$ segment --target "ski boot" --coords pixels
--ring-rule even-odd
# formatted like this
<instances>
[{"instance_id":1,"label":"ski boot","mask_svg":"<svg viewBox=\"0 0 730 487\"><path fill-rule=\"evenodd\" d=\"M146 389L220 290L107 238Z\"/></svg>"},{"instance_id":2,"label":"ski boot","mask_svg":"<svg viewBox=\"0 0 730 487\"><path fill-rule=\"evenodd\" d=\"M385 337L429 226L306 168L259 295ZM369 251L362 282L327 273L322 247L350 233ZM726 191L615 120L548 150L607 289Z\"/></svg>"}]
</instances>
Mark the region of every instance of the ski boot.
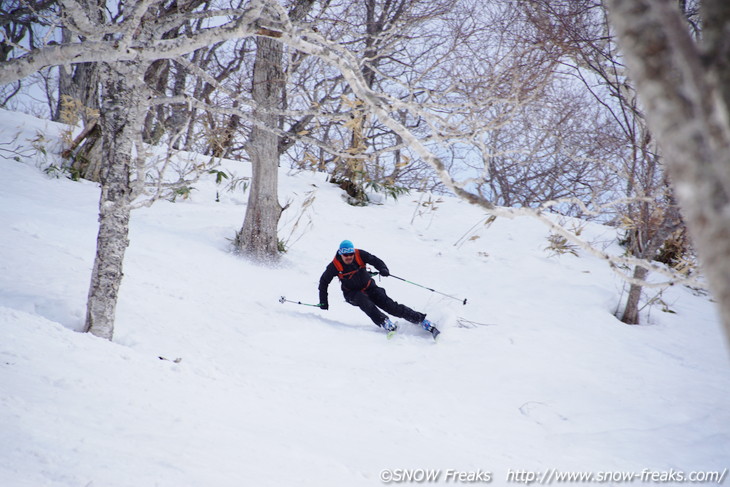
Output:
<instances>
[{"instance_id":1,"label":"ski boot","mask_svg":"<svg viewBox=\"0 0 730 487\"><path fill-rule=\"evenodd\" d=\"M387 338L390 339L396 333L397 329L397 325L390 320L391 319L386 318L386 320L380 325L386 330L387 334Z\"/></svg>"},{"instance_id":2,"label":"ski boot","mask_svg":"<svg viewBox=\"0 0 730 487\"><path fill-rule=\"evenodd\" d=\"M435 341L440 333L440 332L429 320L425 319L421 322L421 324L422 328L427 331L431 333Z\"/></svg>"}]
</instances>

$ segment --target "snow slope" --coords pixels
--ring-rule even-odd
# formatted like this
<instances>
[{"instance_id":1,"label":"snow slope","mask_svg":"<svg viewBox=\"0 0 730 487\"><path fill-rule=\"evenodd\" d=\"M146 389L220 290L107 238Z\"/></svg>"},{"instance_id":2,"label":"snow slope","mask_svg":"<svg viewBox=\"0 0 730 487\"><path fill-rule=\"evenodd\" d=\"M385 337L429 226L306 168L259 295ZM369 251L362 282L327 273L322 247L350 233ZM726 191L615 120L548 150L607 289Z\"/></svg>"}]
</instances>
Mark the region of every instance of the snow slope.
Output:
<instances>
[{"instance_id":1,"label":"snow slope","mask_svg":"<svg viewBox=\"0 0 730 487\"><path fill-rule=\"evenodd\" d=\"M711 300L680 287L663 293L674 315L653 307L641 326L624 326L614 316L623 284L604 264L589 256L550 256L546 251L548 230L536 221L499 219L486 227L482 211L449 197L430 207L416 193L365 208L349 207L323 174L282 172L280 201L293 201L282 220L281 238L287 238L298 216L302 216L288 253L277 268L258 266L230 253L229 240L242 224L247 196L240 192L220 192L212 177L199 183L188 200L165 201L134 211L113 343L81 333L96 238L98 186L49 176L39 168L53 161L59 126L15 113L0 112L0 231L0 486L382 486L382 470L415 469L488 473L493 486L521 480L513 472L562 472L723 471L730 466L730 361ZM344 302L335 282L330 287L330 311L278 302L279 297L316 304L318 278L344 237L382 258L397 275L469 301L468 305L388 277L378 282L396 300L427 313L444 331L438 344L415 326L401 321L401 333L389 342L362 312ZM39 132L46 133L47 155L8 150ZM591 224L584 231L597 240L611 242L612 230ZM249 170L245 164L228 161L225 167L241 176ZM486 477L447 481L443 476L433 483L478 483ZM302 213L301 202L313 194L315 202Z\"/></svg>"}]
</instances>

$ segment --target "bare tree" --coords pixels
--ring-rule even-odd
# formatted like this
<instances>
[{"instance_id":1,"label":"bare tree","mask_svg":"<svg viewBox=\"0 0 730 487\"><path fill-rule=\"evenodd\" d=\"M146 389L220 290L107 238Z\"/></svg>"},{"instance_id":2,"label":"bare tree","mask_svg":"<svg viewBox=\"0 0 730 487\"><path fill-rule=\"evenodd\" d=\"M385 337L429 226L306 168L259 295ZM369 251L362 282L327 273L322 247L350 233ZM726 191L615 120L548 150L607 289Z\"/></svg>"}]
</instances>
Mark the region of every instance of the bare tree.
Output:
<instances>
[{"instance_id":1,"label":"bare tree","mask_svg":"<svg viewBox=\"0 0 730 487\"><path fill-rule=\"evenodd\" d=\"M631 75L645 110L649 126L656 135L681 207L703 267L720 310L727 336L730 342L730 124L728 120L730 105L730 63L730 47L727 32L730 21L730 4L722 0L706 0L702 2L703 40L701 45L692 39L676 2L648 0L607 0L610 14Z\"/></svg>"},{"instance_id":2,"label":"bare tree","mask_svg":"<svg viewBox=\"0 0 730 487\"><path fill-rule=\"evenodd\" d=\"M31 50L43 45L44 41L44 33L48 30L49 22L48 17L52 18L58 8L58 2L54 0L6 0L0 3L0 63L12 59L19 49ZM23 84L21 79L17 79L12 83L5 86L0 86L0 107L5 107L22 89Z\"/></svg>"},{"instance_id":3,"label":"bare tree","mask_svg":"<svg viewBox=\"0 0 730 487\"><path fill-rule=\"evenodd\" d=\"M80 114L86 126L95 122L97 117L89 115L99 110L99 65L95 63L80 63L72 66L59 65L59 86L58 107L54 115L54 120L61 121L63 108L67 102L66 97L70 98L85 108ZM103 11L98 0L92 0L87 10L96 16L95 22L104 23ZM73 31L65 27L61 27L61 41L65 44L71 42L74 36Z\"/></svg>"},{"instance_id":4,"label":"bare tree","mask_svg":"<svg viewBox=\"0 0 730 487\"><path fill-rule=\"evenodd\" d=\"M99 228L96 253L89 292L85 330L97 336L111 340L113 336L113 329L118 292L122 277L123 260L128 242L129 225L132 197L130 174L133 163L132 155L143 112L142 97L144 90L138 81L145 69L132 61L104 67L115 72L106 73L104 86L105 100L101 115L103 150L105 158L101 173L101 195L99 207Z\"/></svg>"},{"instance_id":5,"label":"bare tree","mask_svg":"<svg viewBox=\"0 0 730 487\"><path fill-rule=\"evenodd\" d=\"M256 59L253 70L252 98L255 103L253 118L259 122L253 128L246 146L252 165L252 178L246 214L242 229L237 233L235 241L236 250L258 261L274 261L278 259L280 250L277 229L282 210L278 200L279 138L274 129L280 127L280 120L276 109L281 108L283 91L285 84L283 69L283 45L276 40L276 32L271 37L262 35L256 38ZM296 0L289 14L289 19L296 22L302 19L312 6L314 0ZM263 30L261 34L269 34Z\"/></svg>"},{"instance_id":6,"label":"bare tree","mask_svg":"<svg viewBox=\"0 0 730 487\"><path fill-rule=\"evenodd\" d=\"M279 254L277 234L277 226L282 210L278 200L278 166L279 158L277 133L265 127L277 127L279 117L271 110L278 107L281 102L283 82L282 65L282 45L274 37L259 37L256 41L256 61L254 65L252 95L257 104L252 116L262 124L254 126L246 147L252 163L252 179L244 225L236 236L235 244L238 251L256 260L265 261L276 260Z\"/></svg>"},{"instance_id":7,"label":"bare tree","mask_svg":"<svg viewBox=\"0 0 730 487\"><path fill-rule=\"evenodd\" d=\"M319 116L307 120L309 125L302 124L306 117L297 120L290 126L299 130L305 129L322 143L314 146L304 141L295 151L298 163L327 169L331 174L330 180L347 191L353 204L367 203L366 187L378 187L396 196L399 184L418 188L431 173L423 162L413 156L398 135L371 116L361 100L356 97L340 72L313 56L302 56L294 62L290 78L298 99L290 99L289 107L310 108L314 106L323 108L322 112L345 116L329 118ZM404 98L414 94L408 80L423 79L434 66L438 66L442 53L435 57L437 48L449 50L453 42L448 32L436 28L451 16L450 9L458 3L454 0L414 1L367 0L362 2L336 1L328 2L328 11L317 18L317 30L324 38L333 39L359 59L359 68L366 82L372 89L399 92ZM420 121L404 111L401 116L404 123L416 131ZM313 83L311 73L318 75ZM293 135L288 141L297 140ZM405 84L402 90L396 87Z\"/></svg>"},{"instance_id":8,"label":"bare tree","mask_svg":"<svg viewBox=\"0 0 730 487\"><path fill-rule=\"evenodd\" d=\"M476 172L463 171L450 174L447 153L458 154L464 148L486 155L490 152L483 142L483 137L495 128L514 119L514 115L520 108L528 105L535 93L539 93L551 79L549 68L556 62L548 57L543 59L546 64L534 66L534 56L527 49L522 57L504 56L486 72L479 70L490 58L474 54L472 63L462 57L460 64L442 64L443 68L453 70L452 77L437 78L438 71L431 73L431 79L440 81L440 88L420 84L424 97L415 96L417 84L394 83L371 89L362 71L357 52L350 51L347 43L333 43L319 33L290 24L283 15L283 22L269 22L266 26L274 37L306 54L321 59L341 74L355 98L376 122L393 131L416 156L430 165L446 188L465 200L480 206L494 214L510 217L528 215L539 219L551 229L595 255L610 262L615 270L620 265L643 265L674 280L697 283L686 279L670 269L629 256L613 256L592 246L548 216L544 212L564 203L559 200L545 202L534 208L511 208L497 207L487 194L473 190L489 179L488 166ZM403 122L403 112L423 123L414 129ZM587 213L594 213L583 202L572 200ZM452 81L444 87L443 79ZM414 96L403 96L404 91ZM533 69L519 69L525 66Z\"/></svg>"},{"instance_id":9,"label":"bare tree","mask_svg":"<svg viewBox=\"0 0 730 487\"><path fill-rule=\"evenodd\" d=\"M241 10L210 12L187 11L182 4L171 10L169 16L153 20L152 9L161 2L120 2L111 15L98 16L98 5L68 0L60 0L65 15L56 19L57 26L69 29L75 35L67 42L42 45L22 51L0 64L0 83L12 83L48 66L81 63L101 63L102 96L101 119L104 158L102 162L99 232L87 306L86 329L93 334L109 339L113 336L114 318L124 256L128 241L129 218L136 185L144 184L144 177L132 179L138 168L138 162L133 158L134 146L142 153L139 136L146 100L150 99L148 87L141 81L153 61L173 58L225 39L252 36L258 28L255 23L260 17L262 5L256 2L248 8ZM216 18L225 20L205 26L188 36L166 39L162 37L174 27L195 17ZM17 52L22 48L16 44L12 46Z\"/></svg>"},{"instance_id":10,"label":"bare tree","mask_svg":"<svg viewBox=\"0 0 730 487\"><path fill-rule=\"evenodd\" d=\"M618 214L615 219L626 231L625 243L628 252L640 259L651 260L657 257L661 248L682 230L683 224L670 189L667 185L663 165L637 101L635 90L617 51L616 41L609 27L604 6L600 0L578 0L568 3L559 3L542 0L524 0L523 5L525 14L540 35L534 41L558 58L572 78L577 80L592 97L589 102L604 113L605 124L601 128L601 142L603 157L593 157L614 170L615 176L612 186L603 187L601 192L609 196L623 193L622 202L612 210ZM621 320L632 325L639 323L640 302L643 288L642 283L647 281L648 269L643 266L635 266Z\"/></svg>"}]
</instances>

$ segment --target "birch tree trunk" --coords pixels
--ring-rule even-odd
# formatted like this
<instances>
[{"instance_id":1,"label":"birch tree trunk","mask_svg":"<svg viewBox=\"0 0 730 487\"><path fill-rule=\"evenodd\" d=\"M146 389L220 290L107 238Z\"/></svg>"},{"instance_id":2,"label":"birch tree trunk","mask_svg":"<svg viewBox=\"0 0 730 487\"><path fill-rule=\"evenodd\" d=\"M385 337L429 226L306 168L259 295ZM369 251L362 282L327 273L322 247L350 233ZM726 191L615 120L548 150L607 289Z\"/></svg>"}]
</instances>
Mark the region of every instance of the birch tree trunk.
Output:
<instances>
[{"instance_id":1,"label":"birch tree trunk","mask_svg":"<svg viewBox=\"0 0 730 487\"><path fill-rule=\"evenodd\" d=\"M728 121L728 100L723 97L721 80L726 79L729 71L728 64L727 30L730 25L730 7L725 0L704 0L705 13L712 12L712 24L722 26L725 33L721 36L707 36L706 57L690 37L676 4L667 0L608 0L609 11L631 76L635 81L639 96L646 110L649 127L658 139L682 210L719 310L730 344L730 125Z\"/></svg>"},{"instance_id":2,"label":"birch tree trunk","mask_svg":"<svg viewBox=\"0 0 730 487\"><path fill-rule=\"evenodd\" d=\"M639 306L642 294L643 286L632 283L628 295L627 302L621 317L621 321L628 324L639 324L639 319L640 308ZM634 269L633 278L637 281L644 281L649 273L648 269L637 265Z\"/></svg>"},{"instance_id":3,"label":"birch tree trunk","mask_svg":"<svg viewBox=\"0 0 730 487\"><path fill-rule=\"evenodd\" d=\"M243 226L236 236L235 245L240 253L258 261L277 261L279 256L277 227L282 210L278 197L279 138L274 132L266 129L257 124L253 128L246 149L250 157L252 165L252 178L247 209ZM282 61L283 45L275 39L267 37L258 37L256 41L257 51L254 66L252 94L256 107L253 114L255 119L262 123L265 127L277 127L279 118L272 110L280 105L283 82Z\"/></svg>"},{"instance_id":4,"label":"birch tree trunk","mask_svg":"<svg viewBox=\"0 0 730 487\"><path fill-rule=\"evenodd\" d=\"M266 262L276 261L279 257L278 222L283 210L278 200L278 175L280 151L280 138L275 133L262 127L279 128L279 118L272 110L281 107L285 83L283 69L283 44L275 39L281 34L263 29L258 34L264 34L256 38L257 51L254 66L252 96L256 104L253 114L254 119L263 123L254 125L246 148L252 163L252 178L247 209L242 229L236 235L235 244L237 251L255 260ZM302 20L313 7L315 0L298 0L291 5L288 18L295 23Z\"/></svg>"},{"instance_id":5,"label":"birch tree trunk","mask_svg":"<svg viewBox=\"0 0 730 487\"><path fill-rule=\"evenodd\" d=\"M113 336L115 313L119 289L123 275L122 266L126 249L129 243L128 239L132 192L130 181L130 171L132 163L133 142L140 126L141 104L142 97L141 90L133 84L135 80L140 80L143 73L136 63L120 63L113 66L105 66L107 73L104 85L104 99L100 117L104 158L102 163L101 182L101 194L99 206L99 230L97 240L97 249L93 268L88 299L85 329L94 335L110 340Z\"/></svg>"}]
</instances>

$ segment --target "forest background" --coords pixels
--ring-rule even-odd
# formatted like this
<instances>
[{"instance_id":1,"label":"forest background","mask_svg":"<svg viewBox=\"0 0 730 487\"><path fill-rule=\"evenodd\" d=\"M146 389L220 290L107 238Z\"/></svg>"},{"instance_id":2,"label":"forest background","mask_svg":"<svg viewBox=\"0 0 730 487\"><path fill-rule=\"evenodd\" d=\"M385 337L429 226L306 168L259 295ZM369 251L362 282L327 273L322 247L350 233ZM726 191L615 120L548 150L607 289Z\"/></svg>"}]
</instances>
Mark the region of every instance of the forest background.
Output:
<instances>
[{"instance_id":1,"label":"forest background","mask_svg":"<svg viewBox=\"0 0 730 487\"><path fill-rule=\"evenodd\" d=\"M132 210L163 198L184 197L200 175L212 171L231 185L246 187L250 201L233 245L244 257L274 263L287 247L277 233L282 206L276 194L279 166L328 171L330 181L346 189L352 205L367 205L373 192L395 197L412 190L454 194L484 208L490 217L532 216L551 226L554 247L567 251L575 245L603 258L627 280L626 300L619 317L626 323L638 324L647 288L682 283L712 290L727 328L730 324L730 211L729 140L727 76L729 8L717 0L660 2L509 0L463 0L263 1L164 1L12 0L1 4L0 106L80 126L82 130L69 135L62 172L101 183L99 233L87 307L86 330L111 340ZM581 228L568 216L622 227L625 255L614 257L581 238ZM218 165L221 158L251 161L252 177L234 181ZM181 149L207 155L209 163L171 169L169 155ZM145 147L168 146L168 157L148 159ZM698 275L695 250L703 263L707 282ZM564 215L565 226L545 213Z\"/></svg>"}]
</instances>

